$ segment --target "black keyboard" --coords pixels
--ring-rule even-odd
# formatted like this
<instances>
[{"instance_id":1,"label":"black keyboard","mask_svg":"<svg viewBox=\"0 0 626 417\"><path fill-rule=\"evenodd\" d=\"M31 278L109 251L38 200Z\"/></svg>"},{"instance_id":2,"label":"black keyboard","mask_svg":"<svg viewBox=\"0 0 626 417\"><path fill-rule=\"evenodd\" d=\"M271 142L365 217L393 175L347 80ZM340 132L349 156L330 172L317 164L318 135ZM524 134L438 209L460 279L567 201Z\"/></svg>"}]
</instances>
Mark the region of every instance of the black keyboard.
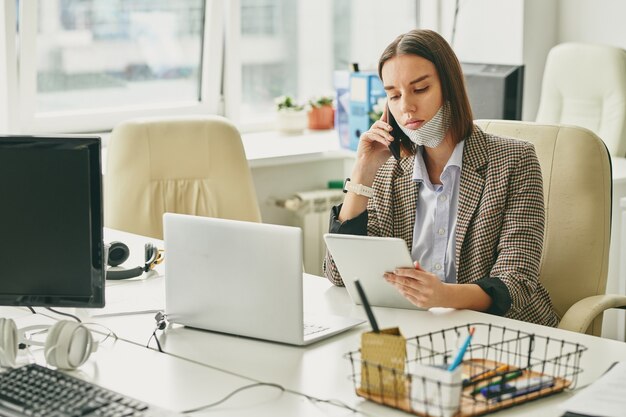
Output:
<instances>
[{"instance_id":1,"label":"black keyboard","mask_svg":"<svg viewBox=\"0 0 626 417\"><path fill-rule=\"evenodd\" d=\"M139 401L106 389L94 384L71 376L59 371L47 368L34 364L29 364L0 373L0 416L19 417L27 416L32 417L40 416L45 417L116 416L123 417L154 417L177 416L181 415Z\"/></svg>"}]
</instances>

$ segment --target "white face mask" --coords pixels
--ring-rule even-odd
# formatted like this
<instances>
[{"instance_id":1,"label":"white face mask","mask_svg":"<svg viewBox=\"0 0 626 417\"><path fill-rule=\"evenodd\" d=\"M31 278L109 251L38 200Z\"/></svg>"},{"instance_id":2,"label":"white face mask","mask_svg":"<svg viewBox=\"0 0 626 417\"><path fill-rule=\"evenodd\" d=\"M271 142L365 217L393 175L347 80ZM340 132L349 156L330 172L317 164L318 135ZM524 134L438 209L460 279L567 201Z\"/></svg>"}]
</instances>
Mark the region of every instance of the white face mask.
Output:
<instances>
[{"instance_id":1,"label":"white face mask","mask_svg":"<svg viewBox=\"0 0 626 417\"><path fill-rule=\"evenodd\" d=\"M450 109L449 102L446 102L431 119L418 129L409 129L399 124L401 129L409 138L415 144L432 148L439 146L443 140L450 126Z\"/></svg>"}]
</instances>

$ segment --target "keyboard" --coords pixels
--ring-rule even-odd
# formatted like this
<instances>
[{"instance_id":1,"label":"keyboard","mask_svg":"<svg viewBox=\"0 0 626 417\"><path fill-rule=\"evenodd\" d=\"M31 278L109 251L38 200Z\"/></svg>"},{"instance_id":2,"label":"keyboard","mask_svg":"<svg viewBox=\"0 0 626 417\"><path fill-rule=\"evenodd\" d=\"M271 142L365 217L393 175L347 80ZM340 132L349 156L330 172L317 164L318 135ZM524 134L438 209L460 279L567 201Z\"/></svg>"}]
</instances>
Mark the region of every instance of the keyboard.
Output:
<instances>
[{"instance_id":1,"label":"keyboard","mask_svg":"<svg viewBox=\"0 0 626 417\"><path fill-rule=\"evenodd\" d=\"M55 370L35 364L29 364L0 373L0 416L15 417L27 416L32 417L71 417L94 416L107 417L111 416L138 417L170 417L183 415L156 407Z\"/></svg>"},{"instance_id":2,"label":"keyboard","mask_svg":"<svg viewBox=\"0 0 626 417\"><path fill-rule=\"evenodd\" d=\"M328 330L329 328L328 326L320 325L321 324L309 323L305 322L303 327L304 331L304 336L308 336L317 333Z\"/></svg>"}]
</instances>

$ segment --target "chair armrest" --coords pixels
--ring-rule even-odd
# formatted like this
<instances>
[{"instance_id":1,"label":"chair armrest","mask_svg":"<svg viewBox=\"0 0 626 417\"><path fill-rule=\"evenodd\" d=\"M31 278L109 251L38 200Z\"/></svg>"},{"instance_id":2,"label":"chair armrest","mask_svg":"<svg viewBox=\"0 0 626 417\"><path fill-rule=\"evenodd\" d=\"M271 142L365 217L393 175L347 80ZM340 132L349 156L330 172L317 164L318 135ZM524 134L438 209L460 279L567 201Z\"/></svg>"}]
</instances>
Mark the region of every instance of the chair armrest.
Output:
<instances>
[{"instance_id":1,"label":"chair armrest","mask_svg":"<svg viewBox=\"0 0 626 417\"><path fill-rule=\"evenodd\" d=\"M606 310L612 308L626 308L626 296L611 294L591 296L579 301L570 307L564 315L559 324L558 328L577 332L584 333L595 318Z\"/></svg>"}]
</instances>

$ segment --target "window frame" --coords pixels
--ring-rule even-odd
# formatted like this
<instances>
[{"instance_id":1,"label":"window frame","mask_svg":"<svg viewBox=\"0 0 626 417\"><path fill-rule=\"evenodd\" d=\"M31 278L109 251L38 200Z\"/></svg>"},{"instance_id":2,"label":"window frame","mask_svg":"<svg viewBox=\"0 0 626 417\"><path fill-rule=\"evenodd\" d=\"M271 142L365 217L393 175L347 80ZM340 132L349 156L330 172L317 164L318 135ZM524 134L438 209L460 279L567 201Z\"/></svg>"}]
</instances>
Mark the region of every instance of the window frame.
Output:
<instances>
[{"instance_id":1,"label":"window frame","mask_svg":"<svg viewBox=\"0 0 626 417\"><path fill-rule=\"evenodd\" d=\"M3 20L7 29L5 33L5 50L0 59L4 59L6 71L0 73L0 83L9 87L6 102L0 103L0 127L4 115L7 131L32 134L45 133L70 133L108 131L123 120L131 118L189 114L220 114L223 100L221 92L223 62L224 30L224 0L204 0L204 31L203 35L200 80L200 101L175 102L78 110L37 113L36 106L37 53L38 1L22 0L19 4L19 50L10 51L10 45L16 45L16 24L18 11L15 6L15 1L4 1Z\"/></svg>"}]
</instances>

